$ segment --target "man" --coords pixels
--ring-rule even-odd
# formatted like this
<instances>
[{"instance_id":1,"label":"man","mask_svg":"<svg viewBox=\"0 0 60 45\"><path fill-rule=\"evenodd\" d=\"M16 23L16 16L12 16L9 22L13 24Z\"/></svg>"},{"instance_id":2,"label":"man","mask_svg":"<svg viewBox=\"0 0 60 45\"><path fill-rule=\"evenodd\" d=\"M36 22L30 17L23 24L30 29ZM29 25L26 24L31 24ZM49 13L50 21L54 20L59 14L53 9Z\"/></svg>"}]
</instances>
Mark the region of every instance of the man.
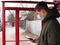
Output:
<instances>
[{"instance_id":1,"label":"man","mask_svg":"<svg viewBox=\"0 0 60 45\"><path fill-rule=\"evenodd\" d=\"M60 16L59 15L59 14L57 10L56 9L52 9L50 12L48 9L48 7L46 3L44 2L39 2L36 6L35 8L36 12L41 18L40 19L44 22L42 30L40 36L38 40L39 40L37 45L60 45L60 34L59 36L60 32L60 27L58 21L55 19Z\"/></svg>"}]
</instances>

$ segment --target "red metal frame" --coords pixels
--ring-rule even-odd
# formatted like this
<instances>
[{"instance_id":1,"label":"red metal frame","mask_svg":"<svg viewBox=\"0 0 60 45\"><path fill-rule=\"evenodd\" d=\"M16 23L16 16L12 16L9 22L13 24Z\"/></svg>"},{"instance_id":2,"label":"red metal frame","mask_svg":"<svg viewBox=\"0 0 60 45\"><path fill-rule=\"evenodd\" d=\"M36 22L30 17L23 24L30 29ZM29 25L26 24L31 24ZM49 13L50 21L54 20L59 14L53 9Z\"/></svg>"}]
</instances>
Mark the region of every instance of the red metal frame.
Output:
<instances>
[{"instance_id":1,"label":"red metal frame","mask_svg":"<svg viewBox=\"0 0 60 45\"><path fill-rule=\"evenodd\" d=\"M16 22L15 24L16 28L16 35L15 33L16 37L16 45L19 45L19 10L16 10L16 20L15 18Z\"/></svg>"},{"instance_id":2,"label":"red metal frame","mask_svg":"<svg viewBox=\"0 0 60 45\"><path fill-rule=\"evenodd\" d=\"M5 7L5 10L26 10L33 11L35 9L33 8L22 8L10 7Z\"/></svg>"},{"instance_id":3,"label":"red metal frame","mask_svg":"<svg viewBox=\"0 0 60 45\"><path fill-rule=\"evenodd\" d=\"M22 42L31 41L29 40L19 40L19 43L21 41ZM9 41L5 41L8 42L17 42L14 40L7 40Z\"/></svg>"},{"instance_id":4,"label":"red metal frame","mask_svg":"<svg viewBox=\"0 0 60 45\"><path fill-rule=\"evenodd\" d=\"M3 5L7 2L18 3L39 3L34 1L33 2L31 1L2 1L2 45L6 45L6 42L16 42L16 45L19 45L19 40L20 42L19 37L19 10L28 10L33 11L35 9L33 8L23 8L11 7L3 7L6 5ZM6 36L5 29L5 10L15 10L16 12L16 19L15 23L16 29L16 41L12 40L14 41L6 41L6 37L5 34ZM46 2L49 4L55 4L52 2ZM58 10L60 10L59 8Z\"/></svg>"},{"instance_id":5,"label":"red metal frame","mask_svg":"<svg viewBox=\"0 0 60 45\"><path fill-rule=\"evenodd\" d=\"M5 38L6 40L5 33L5 12L4 5L4 1L2 4L2 45L6 45L5 40L6 42Z\"/></svg>"},{"instance_id":6,"label":"red metal frame","mask_svg":"<svg viewBox=\"0 0 60 45\"><path fill-rule=\"evenodd\" d=\"M3 1L1 2L6 2L17 3L33 3L31 4L35 3L39 3L35 1ZM52 2L45 2L48 4L55 4Z\"/></svg>"}]
</instances>

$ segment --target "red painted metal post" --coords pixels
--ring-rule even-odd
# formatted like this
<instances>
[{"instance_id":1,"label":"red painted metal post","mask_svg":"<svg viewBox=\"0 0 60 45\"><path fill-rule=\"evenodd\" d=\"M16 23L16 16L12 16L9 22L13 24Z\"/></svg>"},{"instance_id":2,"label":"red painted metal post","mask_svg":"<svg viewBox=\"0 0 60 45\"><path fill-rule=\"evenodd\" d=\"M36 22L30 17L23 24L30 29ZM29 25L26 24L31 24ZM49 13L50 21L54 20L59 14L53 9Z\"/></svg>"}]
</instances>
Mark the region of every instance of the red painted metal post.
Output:
<instances>
[{"instance_id":1,"label":"red painted metal post","mask_svg":"<svg viewBox=\"0 0 60 45\"><path fill-rule=\"evenodd\" d=\"M15 24L16 28L16 45L19 45L19 10L16 10L16 21L15 19L16 23L15 21L16 26Z\"/></svg>"},{"instance_id":2,"label":"red painted metal post","mask_svg":"<svg viewBox=\"0 0 60 45\"><path fill-rule=\"evenodd\" d=\"M5 34L6 34L5 31L5 13L4 4L6 3L2 2L2 45L6 45L5 40L6 39Z\"/></svg>"}]
</instances>

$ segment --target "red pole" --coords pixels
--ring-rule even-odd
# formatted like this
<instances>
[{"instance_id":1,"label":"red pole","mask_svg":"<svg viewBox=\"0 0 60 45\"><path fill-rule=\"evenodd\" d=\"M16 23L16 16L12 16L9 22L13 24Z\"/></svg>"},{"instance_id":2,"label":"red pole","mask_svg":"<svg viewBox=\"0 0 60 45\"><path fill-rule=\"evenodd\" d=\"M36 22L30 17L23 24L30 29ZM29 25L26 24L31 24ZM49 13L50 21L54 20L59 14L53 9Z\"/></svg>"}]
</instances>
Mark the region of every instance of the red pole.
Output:
<instances>
[{"instance_id":1,"label":"red pole","mask_svg":"<svg viewBox=\"0 0 60 45\"><path fill-rule=\"evenodd\" d=\"M6 3L2 2L2 45L6 45L5 40L6 39L5 34L6 34L5 31L5 13L4 4Z\"/></svg>"},{"instance_id":2,"label":"red pole","mask_svg":"<svg viewBox=\"0 0 60 45\"><path fill-rule=\"evenodd\" d=\"M16 26L15 24L16 28L16 45L19 45L19 10L16 10L16 21L15 19L16 23L15 21Z\"/></svg>"}]
</instances>

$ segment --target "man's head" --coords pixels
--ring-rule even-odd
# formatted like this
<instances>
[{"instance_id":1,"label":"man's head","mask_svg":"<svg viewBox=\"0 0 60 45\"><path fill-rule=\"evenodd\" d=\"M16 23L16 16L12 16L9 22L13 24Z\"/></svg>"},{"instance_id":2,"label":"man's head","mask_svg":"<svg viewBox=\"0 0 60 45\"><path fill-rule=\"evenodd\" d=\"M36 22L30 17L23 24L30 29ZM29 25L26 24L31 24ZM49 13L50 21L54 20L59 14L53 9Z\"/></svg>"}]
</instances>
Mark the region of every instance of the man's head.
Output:
<instances>
[{"instance_id":1,"label":"man's head","mask_svg":"<svg viewBox=\"0 0 60 45\"><path fill-rule=\"evenodd\" d=\"M48 11L48 7L46 3L44 2L40 2L36 5L35 9L36 13L42 17L46 17Z\"/></svg>"}]
</instances>

